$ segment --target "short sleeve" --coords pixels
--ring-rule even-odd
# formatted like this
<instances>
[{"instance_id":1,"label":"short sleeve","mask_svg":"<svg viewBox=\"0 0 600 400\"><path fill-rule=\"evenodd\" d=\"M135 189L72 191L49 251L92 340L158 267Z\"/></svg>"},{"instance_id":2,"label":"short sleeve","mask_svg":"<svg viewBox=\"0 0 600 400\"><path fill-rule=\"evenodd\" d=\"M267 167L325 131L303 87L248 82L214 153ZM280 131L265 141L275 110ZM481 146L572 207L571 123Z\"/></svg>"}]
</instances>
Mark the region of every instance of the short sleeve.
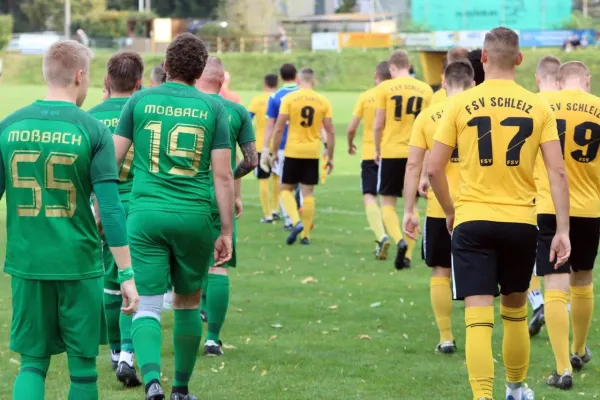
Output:
<instances>
[{"instance_id":1,"label":"short sleeve","mask_svg":"<svg viewBox=\"0 0 600 400\"><path fill-rule=\"evenodd\" d=\"M426 113L421 112L414 122L409 143L409 147L410 146L418 147L423 149L427 149L427 144L424 130L427 119Z\"/></svg>"},{"instance_id":2,"label":"short sleeve","mask_svg":"<svg viewBox=\"0 0 600 400\"><path fill-rule=\"evenodd\" d=\"M377 108L382 110L386 110L386 104L387 98L386 93L384 88L380 85L377 89Z\"/></svg>"},{"instance_id":3,"label":"short sleeve","mask_svg":"<svg viewBox=\"0 0 600 400\"><path fill-rule=\"evenodd\" d=\"M363 118L364 114L363 109L363 105L364 101L362 95L357 101L353 111L353 117L362 118Z\"/></svg>"},{"instance_id":4,"label":"short sleeve","mask_svg":"<svg viewBox=\"0 0 600 400\"><path fill-rule=\"evenodd\" d=\"M118 181L119 179L114 145L111 132L109 128L98 123L97 141L92 150L92 155L90 169L90 176L92 184L108 181Z\"/></svg>"},{"instance_id":5,"label":"short sleeve","mask_svg":"<svg viewBox=\"0 0 600 400\"><path fill-rule=\"evenodd\" d=\"M267 115L268 118L276 119L278 117L279 111L279 103L276 98L275 95L271 95L268 100Z\"/></svg>"},{"instance_id":6,"label":"short sleeve","mask_svg":"<svg viewBox=\"0 0 600 400\"><path fill-rule=\"evenodd\" d=\"M559 140L557 128L557 123L554 114L546 103L543 104L544 112L544 118L540 140L540 143L543 143L555 140Z\"/></svg>"},{"instance_id":7,"label":"short sleeve","mask_svg":"<svg viewBox=\"0 0 600 400\"><path fill-rule=\"evenodd\" d=\"M285 97L284 97L281 103L281 105L279 109L279 114L283 114L288 115L290 114L290 101L288 100L290 97L291 96L287 96Z\"/></svg>"},{"instance_id":8,"label":"short sleeve","mask_svg":"<svg viewBox=\"0 0 600 400\"><path fill-rule=\"evenodd\" d=\"M251 142L256 141L255 135L251 120L248 114L244 110L240 110L240 116L241 120L240 133L238 137L238 145Z\"/></svg>"},{"instance_id":9,"label":"short sleeve","mask_svg":"<svg viewBox=\"0 0 600 400\"><path fill-rule=\"evenodd\" d=\"M436 131L434 135L434 140L441 143L453 148L457 146L457 136L458 134L456 126L456 120L458 109L455 100L449 104L442 117L437 127Z\"/></svg>"},{"instance_id":10,"label":"short sleeve","mask_svg":"<svg viewBox=\"0 0 600 400\"><path fill-rule=\"evenodd\" d=\"M215 130L211 150L228 148L231 149L232 147L229 123L229 118L225 110L224 106L220 103L215 103Z\"/></svg>"},{"instance_id":11,"label":"short sleeve","mask_svg":"<svg viewBox=\"0 0 600 400\"><path fill-rule=\"evenodd\" d=\"M119 121L115 129L114 134L124 137L130 140L133 140L134 132L134 116L133 114L135 106L133 105L135 96L128 100L123 109L120 116Z\"/></svg>"}]
</instances>

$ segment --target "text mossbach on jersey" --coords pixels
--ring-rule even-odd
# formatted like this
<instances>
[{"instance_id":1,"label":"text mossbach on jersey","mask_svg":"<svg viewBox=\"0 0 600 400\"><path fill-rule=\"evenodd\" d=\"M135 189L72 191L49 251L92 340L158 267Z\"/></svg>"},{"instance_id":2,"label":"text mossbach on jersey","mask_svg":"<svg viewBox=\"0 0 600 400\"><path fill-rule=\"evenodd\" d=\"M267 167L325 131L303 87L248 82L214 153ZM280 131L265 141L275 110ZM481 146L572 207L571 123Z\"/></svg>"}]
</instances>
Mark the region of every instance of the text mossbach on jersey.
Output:
<instances>
[{"instance_id":1,"label":"text mossbach on jersey","mask_svg":"<svg viewBox=\"0 0 600 400\"><path fill-rule=\"evenodd\" d=\"M81 146L81 134L76 134L65 132L58 132L42 131L38 129L32 130L18 130L10 131L8 139L9 142L26 142L55 144L76 145Z\"/></svg>"},{"instance_id":2,"label":"text mossbach on jersey","mask_svg":"<svg viewBox=\"0 0 600 400\"><path fill-rule=\"evenodd\" d=\"M492 107L510 108L517 109L521 110L528 114L529 114L533 106L520 99L518 100L514 98L504 97L491 97L487 99L484 97L480 97L479 99L475 100L469 105L465 105L465 109L471 116L472 111L476 111L487 106L486 101L489 100L489 105Z\"/></svg>"},{"instance_id":3,"label":"text mossbach on jersey","mask_svg":"<svg viewBox=\"0 0 600 400\"><path fill-rule=\"evenodd\" d=\"M200 119L208 119L208 110L202 110L196 109L189 107L177 107L148 104L144 108L144 114L155 114L168 116L181 117L190 117Z\"/></svg>"}]
</instances>

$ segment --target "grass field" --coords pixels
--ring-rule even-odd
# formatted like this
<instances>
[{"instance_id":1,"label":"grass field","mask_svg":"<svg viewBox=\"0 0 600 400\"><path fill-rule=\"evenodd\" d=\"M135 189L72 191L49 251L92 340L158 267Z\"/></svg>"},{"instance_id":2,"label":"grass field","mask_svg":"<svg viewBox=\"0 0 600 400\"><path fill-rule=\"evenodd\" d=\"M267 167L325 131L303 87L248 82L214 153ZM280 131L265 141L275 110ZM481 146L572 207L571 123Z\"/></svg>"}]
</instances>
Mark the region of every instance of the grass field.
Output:
<instances>
[{"instance_id":1,"label":"grass field","mask_svg":"<svg viewBox=\"0 0 600 400\"><path fill-rule=\"evenodd\" d=\"M395 272L391 261L378 262L373 259L373 235L368 229L362 206L359 185L359 159L347 156L344 134L358 93L327 93L333 104L338 135L336 169L325 185L316 189L317 217L310 247L286 246L282 225L259 225L258 185L252 176L244 180L244 215L240 223L238 268L232 273L232 296L229 315L222 336L226 344L233 346L220 358L199 358L190 388L199 398L259 400L271 399L302 400L364 399L368 400L427 399L445 400L466 399L471 397L464 360L464 315L462 303L454 302L453 325L459 352L451 356L436 355L433 351L439 337L429 303L429 271L420 260L411 270ZM600 361L594 360L583 373L575 375L575 390L566 393L546 388L544 378L555 368L547 334L544 330L532 343L529 385L534 388L538 399L559 400L575 398L596 398L600 396ZM10 293L9 276L4 276L0 281L0 374L0 399L10 399L12 383L18 368L18 356L8 350L10 327ZM98 360L101 400L142 399L142 389L124 391L116 381L109 365L108 350L104 347ZM0 85L4 101L0 105L0 117L44 95L44 88ZM47 398L66 399L69 379L64 357L55 357L47 381ZM166 312L163 319L163 385L169 389L173 371L171 338L172 313ZM496 397L503 398L504 372L501 355L502 321L497 314L494 341L496 365ZM598 313L595 313L589 344L593 351L599 347ZM89 108L98 102L101 92L94 90L83 108ZM315 283L302 284L306 277L314 277ZM246 103L254 93L242 92ZM0 238L5 244L5 230L1 229ZM4 225L5 216L2 211L0 225Z\"/></svg>"}]
</instances>

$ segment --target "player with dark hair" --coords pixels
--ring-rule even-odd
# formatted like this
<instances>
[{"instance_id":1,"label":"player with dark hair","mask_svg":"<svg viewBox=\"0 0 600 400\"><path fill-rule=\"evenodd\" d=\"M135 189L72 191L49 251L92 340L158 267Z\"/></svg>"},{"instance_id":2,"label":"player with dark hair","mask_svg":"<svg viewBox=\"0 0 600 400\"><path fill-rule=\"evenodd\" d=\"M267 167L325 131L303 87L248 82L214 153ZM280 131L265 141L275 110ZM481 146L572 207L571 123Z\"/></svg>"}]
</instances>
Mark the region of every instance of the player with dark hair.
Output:
<instances>
[{"instance_id":1,"label":"player with dark hair","mask_svg":"<svg viewBox=\"0 0 600 400\"><path fill-rule=\"evenodd\" d=\"M129 237L132 244L133 268L137 275L136 282L140 289L140 307L133 320L132 339L145 386L146 400L163 400L165 395L161 385L161 348L162 338L160 320L164 294L169 287L169 275L173 288L174 320L173 324L174 374L171 400L187 400L195 398L187 392L201 340L202 324L199 308L202 288L207 275L210 261L214 253L214 265L219 266L229 261L232 255L234 196L233 172L231 166L231 143L227 113L220 101L198 91L194 86L204 70L209 55L204 44L197 36L185 33L178 36L168 45L164 67L167 75L167 83L135 93L124 108L114 135L117 163L122 162L132 144L135 148L133 164L135 171L131 202L128 219ZM216 242L213 237L212 203L213 183L221 224L221 232Z\"/></svg>"},{"instance_id":2,"label":"player with dark hair","mask_svg":"<svg viewBox=\"0 0 600 400\"><path fill-rule=\"evenodd\" d=\"M374 159L375 155L373 128L376 114L377 104L378 85L391 78L388 61L382 61L376 67L374 78L375 87L369 89L361 94L355 106L352 119L347 129L348 147L348 152L351 156L356 154L356 148L354 140L360 122L364 117L361 164L361 186L366 214L369 225L375 236L376 247L375 254L377 260L386 260L390 245L390 241L385 231L377 196L377 183L379 167Z\"/></svg>"},{"instance_id":3,"label":"player with dark hair","mask_svg":"<svg viewBox=\"0 0 600 400\"><path fill-rule=\"evenodd\" d=\"M485 79L485 72L483 67L483 63L481 62L482 54L482 49L477 49L469 52L467 58L473 67L474 71L474 80L476 85L481 84Z\"/></svg>"}]
</instances>

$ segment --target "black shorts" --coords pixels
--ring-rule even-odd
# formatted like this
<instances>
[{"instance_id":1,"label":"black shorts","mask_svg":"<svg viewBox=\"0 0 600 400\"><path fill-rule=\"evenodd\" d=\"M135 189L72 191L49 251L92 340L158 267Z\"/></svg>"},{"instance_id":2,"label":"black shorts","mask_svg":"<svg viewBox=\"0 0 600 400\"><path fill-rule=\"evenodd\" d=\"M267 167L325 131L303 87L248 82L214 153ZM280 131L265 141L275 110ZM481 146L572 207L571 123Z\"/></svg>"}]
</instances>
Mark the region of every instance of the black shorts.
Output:
<instances>
[{"instance_id":1,"label":"black shorts","mask_svg":"<svg viewBox=\"0 0 600 400\"><path fill-rule=\"evenodd\" d=\"M402 197L403 193L404 178L407 162L407 158L388 158L380 160L378 182L378 194L386 196Z\"/></svg>"},{"instance_id":2,"label":"black shorts","mask_svg":"<svg viewBox=\"0 0 600 400\"><path fill-rule=\"evenodd\" d=\"M285 157L283 164L283 169L281 179L281 183L294 185L298 184L311 185L317 185L319 181L319 159L305 159Z\"/></svg>"},{"instance_id":3,"label":"black shorts","mask_svg":"<svg viewBox=\"0 0 600 400\"><path fill-rule=\"evenodd\" d=\"M258 165L255 169L255 175L257 178L258 179L266 179L270 178L271 172L270 168L269 171L270 172L266 172ZM259 161L261 157L261 153L258 153L258 159Z\"/></svg>"},{"instance_id":4,"label":"black shorts","mask_svg":"<svg viewBox=\"0 0 600 400\"><path fill-rule=\"evenodd\" d=\"M361 189L363 194L377 195L378 175L379 167L374 160L361 160Z\"/></svg>"},{"instance_id":5,"label":"black shorts","mask_svg":"<svg viewBox=\"0 0 600 400\"><path fill-rule=\"evenodd\" d=\"M422 249L422 257L428 267L436 267L451 268L451 237L448 231L445 218L440 218L426 217L424 227Z\"/></svg>"},{"instance_id":6,"label":"black shorts","mask_svg":"<svg viewBox=\"0 0 600 400\"><path fill-rule=\"evenodd\" d=\"M480 295L493 295L526 292L529 287L531 277L534 267L536 255L537 230L536 226L528 224L484 221L470 221L459 224L454 230L452 237L452 268L454 292L454 298L462 300L466 297Z\"/></svg>"},{"instance_id":7,"label":"black shorts","mask_svg":"<svg viewBox=\"0 0 600 400\"><path fill-rule=\"evenodd\" d=\"M568 262L555 270L553 264L549 260L551 243L556 231L556 216L552 214L539 214L537 217L539 233L538 238L535 272L536 276L544 276L549 274L566 273L570 273L570 271L587 271L593 269L598 250L598 246L600 241L600 218L570 217L570 228L571 254Z\"/></svg>"}]
</instances>

